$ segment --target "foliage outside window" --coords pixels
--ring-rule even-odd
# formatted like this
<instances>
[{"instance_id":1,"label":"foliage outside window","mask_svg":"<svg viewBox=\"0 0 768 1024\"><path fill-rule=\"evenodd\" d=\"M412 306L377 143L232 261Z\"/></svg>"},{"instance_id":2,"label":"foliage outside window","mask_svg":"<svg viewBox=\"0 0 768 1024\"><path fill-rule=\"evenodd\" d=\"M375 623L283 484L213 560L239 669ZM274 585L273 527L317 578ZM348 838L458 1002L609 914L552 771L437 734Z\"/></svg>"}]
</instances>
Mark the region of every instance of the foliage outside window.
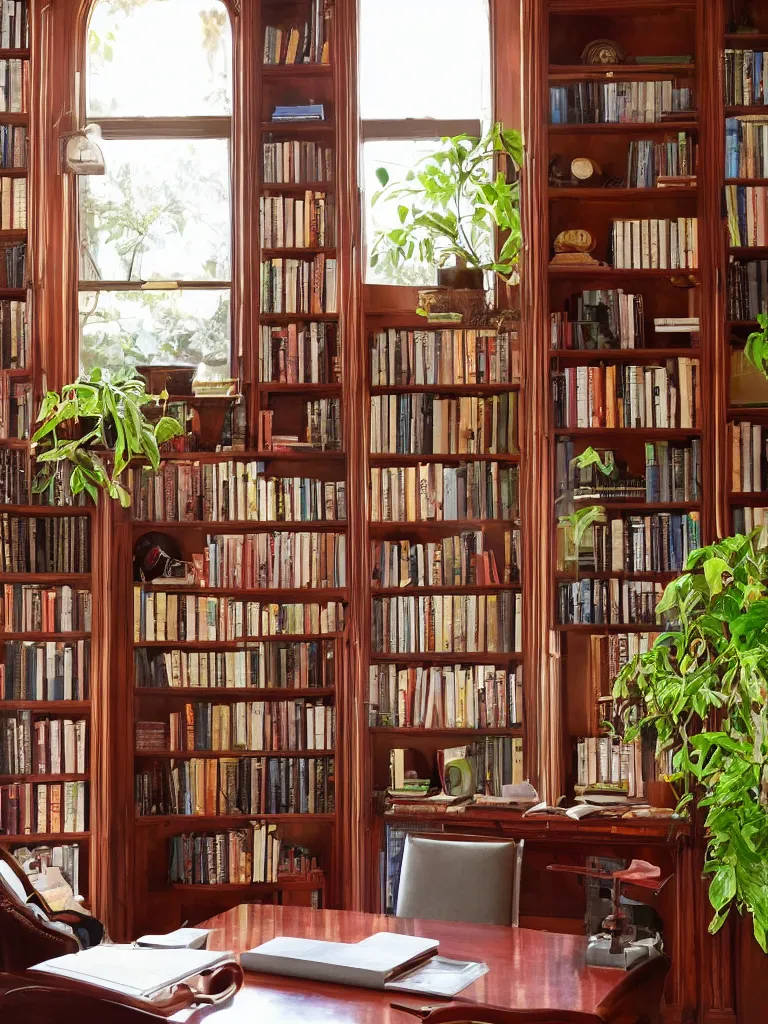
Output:
<instances>
[{"instance_id":1,"label":"foliage outside window","mask_svg":"<svg viewBox=\"0 0 768 1024\"><path fill-rule=\"evenodd\" d=\"M103 177L80 178L80 362L86 371L95 366L116 370L146 363L207 364L222 376L229 375L230 345L231 213L230 190L231 76L231 34L228 14L220 0L99 0L89 23L86 98L87 120L101 125L107 172Z\"/></svg>"}]
</instances>

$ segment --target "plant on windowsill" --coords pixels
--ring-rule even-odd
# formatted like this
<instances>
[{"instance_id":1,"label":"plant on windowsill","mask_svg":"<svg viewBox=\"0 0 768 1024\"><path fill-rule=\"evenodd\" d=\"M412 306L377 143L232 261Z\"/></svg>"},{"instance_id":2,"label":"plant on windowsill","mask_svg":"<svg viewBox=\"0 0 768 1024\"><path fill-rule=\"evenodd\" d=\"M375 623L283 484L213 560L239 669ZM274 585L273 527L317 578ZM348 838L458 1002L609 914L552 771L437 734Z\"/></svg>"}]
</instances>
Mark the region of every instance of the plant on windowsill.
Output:
<instances>
[{"instance_id":1,"label":"plant on windowsill","mask_svg":"<svg viewBox=\"0 0 768 1024\"><path fill-rule=\"evenodd\" d=\"M421 291L418 314L466 312L470 319L488 317L483 287L483 275L490 272L506 284L517 284L517 269L522 240L517 172L523 161L522 135L497 123L480 140L466 135L442 139L440 147L407 172L402 182L393 182L384 167L375 171L382 188L373 195L370 204L395 204L399 222L395 228L375 232L370 259L371 267L388 264L395 271L412 261L437 267L439 285L454 291ZM453 304L463 308L445 308Z\"/></svg>"},{"instance_id":2,"label":"plant on windowsill","mask_svg":"<svg viewBox=\"0 0 768 1024\"><path fill-rule=\"evenodd\" d=\"M703 824L707 841L704 872L710 876L709 897L714 913L708 929L713 934L722 926L732 907L752 915L754 935L763 950L768 952L768 532L758 529L747 535L736 535L690 553L685 572L668 585L656 611L671 613L679 623L658 636L651 650L634 658L617 676L613 696L631 700L625 716L626 741L634 739L643 729L655 730L658 754L672 755L673 774L667 778L678 795L677 813L685 815L700 808L706 816Z\"/></svg>"},{"instance_id":3,"label":"plant on windowsill","mask_svg":"<svg viewBox=\"0 0 768 1024\"><path fill-rule=\"evenodd\" d=\"M32 446L37 447L36 460L42 466L33 485L34 493L43 493L50 484L60 463L70 463L70 485L73 496L86 492L96 503L100 489L127 508L131 502L131 496L119 479L134 456L147 459L155 472L160 468L159 444L183 433L181 423L164 414L153 424L145 416L142 408L152 402L160 404L168 399L166 392L157 397L147 393L145 380L129 370L113 374L96 368L61 389L61 393L48 392L42 402L37 420L41 425L32 437Z\"/></svg>"}]
</instances>

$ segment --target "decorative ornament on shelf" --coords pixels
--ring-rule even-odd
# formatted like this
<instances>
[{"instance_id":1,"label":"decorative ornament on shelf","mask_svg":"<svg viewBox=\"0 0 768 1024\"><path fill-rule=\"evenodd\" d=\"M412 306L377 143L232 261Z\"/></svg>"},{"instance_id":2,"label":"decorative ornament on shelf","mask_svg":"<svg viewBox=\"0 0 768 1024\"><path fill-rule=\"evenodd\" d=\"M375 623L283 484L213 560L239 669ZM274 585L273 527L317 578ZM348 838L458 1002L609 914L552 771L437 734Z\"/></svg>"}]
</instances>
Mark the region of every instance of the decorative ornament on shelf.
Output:
<instances>
[{"instance_id":1,"label":"decorative ornament on shelf","mask_svg":"<svg viewBox=\"0 0 768 1024\"><path fill-rule=\"evenodd\" d=\"M105 160L100 146L97 140L101 140L101 130L98 124L89 124L81 129L60 135L62 171L67 171L77 176L94 175L105 175Z\"/></svg>"},{"instance_id":2,"label":"decorative ornament on shelf","mask_svg":"<svg viewBox=\"0 0 768 1024\"><path fill-rule=\"evenodd\" d=\"M550 262L550 266L596 265L604 265L589 254L595 247L596 241L590 232L585 229L569 229L559 233L554 242L555 255Z\"/></svg>"},{"instance_id":3,"label":"decorative ornament on shelf","mask_svg":"<svg viewBox=\"0 0 768 1024\"><path fill-rule=\"evenodd\" d=\"M627 54L616 41L608 39L596 39L588 44L584 49L581 56L581 63L589 65L623 64L626 60Z\"/></svg>"},{"instance_id":4,"label":"decorative ornament on shelf","mask_svg":"<svg viewBox=\"0 0 768 1024\"><path fill-rule=\"evenodd\" d=\"M571 176L579 183L583 183L588 182L594 185L602 176L602 168L594 161L588 157L576 157L571 162Z\"/></svg>"}]
</instances>

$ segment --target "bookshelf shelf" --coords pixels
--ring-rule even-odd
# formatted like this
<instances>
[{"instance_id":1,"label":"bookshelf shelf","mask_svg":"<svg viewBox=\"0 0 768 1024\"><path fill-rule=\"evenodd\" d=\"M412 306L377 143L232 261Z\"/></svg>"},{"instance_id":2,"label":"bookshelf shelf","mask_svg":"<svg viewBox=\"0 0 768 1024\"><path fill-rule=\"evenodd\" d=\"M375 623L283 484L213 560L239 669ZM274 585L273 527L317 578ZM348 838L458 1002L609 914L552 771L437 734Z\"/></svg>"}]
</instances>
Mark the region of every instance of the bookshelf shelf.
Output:
<instances>
[{"instance_id":1,"label":"bookshelf shelf","mask_svg":"<svg viewBox=\"0 0 768 1024\"><path fill-rule=\"evenodd\" d=\"M91 831L75 833L35 833L13 834L0 834L0 844L30 844L51 843L49 842L63 843L88 842L91 837Z\"/></svg>"},{"instance_id":2,"label":"bookshelf shelf","mask_svg":"<svg viewBox=\"0 0 768 1024\"><path fill-rule=\"evenodd\" d=\"M6 243L25 241L28 233L26 228L20 228L18 229L4 229L0 230L0 243ZM2 118L1 113L0 118Z\"/></svg>"},{"instance_id":3,"label":"bookshelf shelf","mask_svg":"<svg viewBox=\"0 0 768 1024\"><path fill-rule=\"evenodd\" d=\"M335 813L316 813L254 814L214 815L135 815L135 821L138 827L164 825L170 827L174 826L180 829L218 827L236 826L255 819L268 822L310 821L314 823L326 823L332 826L336 821Z\"/></svg>"},{"instance_id":4,"label":"bookshelf shelf","mask_svg":"<svg viewBox=\"0 0 768 1024\"><path fill-rule=\"evenodd\" d=\"M622 571L593 571L589 569L580 569L579 579L585 578L606 580L611 579L647 581L662 581L675 578L684 570L667 570L628 572ZM557 571L554 578L559 581L572 583L578 581L573 572Z\"/></svg>"},{"instance_id":5,"label":"bookshelf shelf","mask_svg":"<svg viewBox=\"0 0 768 1024\"><path fill-rule=\"evenodd\" d=\"M91 635L89 632L37 632L30 631L26 632L18 632L0 633L0 643L16 640L24 640L32 642L43 641L75 641L79 640L90 639Z\"/></svg>"},{"instance_id":6,"label":"bookshelf shelf","mask_svg":"<svg viewBox=\"0 0 768 1024\"><path fill-rule=\"evenodd\" d=\"M0 583L23 583L62 584L78 584L88 589L91 584L91 573L16 573L0 573ZM34 510L29 514L34 515Z\"/></svg>"},{"instance_id":7,"label":"bookshelf shelf","mask_svg":"<svg viewBox=\"0 0 768 1024\"><path fill-rule=\"evenodd\" d=\"M768 178L750 177L752 178L725 178L725 185L739 185L764 187L764 186L768 185ZM768 116L768 107L766 107L766 116Z\"/></svg>"},{"instance_id":8,"label":"bookshelf shelf","mask_svg":"<svg viewBox=\"0 0 768 1024\"><path fill-rule=\"evenodd\" d=\"M496 594L511 591L518 591L522 588L518 582L508 584L492 584L488 585L478 584L434 586L423 586L383 587L372 586L371 591L372 596L420 596L458 594Z\"/></svg>"},{"instance_id":9,"label":"bookshelf shelf","mask_svg":"<svg viewBox=\"0 0 768 1024\"><path fill-rule=\"evenodd\" d=\"M26 60L30 59L30 52L29 48L17 48L0 48L0 59L15 59ZM4 113L0 113L0 120L4 119L6 115Z\"/></svg>"},{"instance_id":10,"label":"bookshelf shelf","mask_svg":"<svg viewBox=\"0 0 768 1024\"><path fill-rule=\"evenodd\" d=\"M727 411L727 418L730 420L751 420L768 421L768 406L730 406Z\"/></svg>"},{"instance_id":11,"label":"bookshelf shelf","mask_svg":"<svg viewBox=\"0 0 768 1024\"><path fill-rule=\"evenodd\" d=\"M664 627L657 623L578 623L562 624L556 623L551 627L558 632L589 633L599 634L604 633L613 633L656 632L661 631Z\"/></svg>"},{"instance_id":12,"label":"bookshelf shelf","mask_svg":"<svg viewBox=\"0 0 768 1024\"><path fill-rule=\"evenodd\" d=\"M372 521L367 525L370 533L381 533L420 532L425 530L429 532L460 532L465 530L509 528L519 524L519 520L495 519L472 519L468 520L427 520L405 521Z\"/></svg>"},{"instance_id":13,"label":"bookshelf shelf","mask_svg":"<svg viewBox=\"0 0 768 1024\"><path fill-rule=\"evenodd\" d=\"M180 462L197 461L202 462L239 461L309 461L320 455L325 459L331 458L340 459L345 458L345 453L340 451L325 451L317 449L309 449L302 451L286 451L245 449L238 451L202 451L183 453L162 453L161 462Z\"/></svg>"},{"instance_id":14,"label":"bookshelf shelf","mask_svg":"<svg viewBox=\"0 0 768 1024\"><path fill-rule=\"evenodd\" d=\"M638 188L610 187L601 188L579 187L549 187L548 196L550 201L562 200L595 203L606 202L613 203L636 202L650 202L655 205L659 200L668 199L678 201L684 196L697 197L698 191L696 186L678 186Z\"/></svg>"},{"instance_id":15,"label":"bookshelf shelf","mask_svg":"<svg viewBox=\"0 0 768 1024\"><path fill-rule=\"evenodd\" d=\"M253 600L259 599L265 602L287 603L292 602L303 603L332 601L346 601L348 595L346 589L317 588L289 589L250 589L242 587L208 587L200 585L182 586L141 584L142 589L155 592L162 591L169 593L193 593L217 596L228 596L237 595ZM279 634L277 638L289 636L287 634Z\"/></svg>"},{"instance_id":16,"label":"bookshelf shelf","mask_svg":"<svg viewBox=\"0 0 768 1024\"><path fill-rule=\"evenodd\" d=\"M263 77L269 79L282 79L305 78L324 77L333 75L333 67L329 63L319 63L287 64L262 64L261 69Z\"/></svg>"},{"instance_id":17,"label":"bookshelf shelf","mask_svg":"<svg viewBox=\"0 0 768 1024\"><path fill-rule=\"evenodd\" d=\"M211 533L246 533L270 531L329 532L345 532L349 526L347 520L319 520L293 521L271 520L219 520L215 521L195 520L178 521L174 520L132 520L132 526L135 531L145 532L150 531L167 531L173 529L193 530Z\"/></svg>"},{"instance_id":18,"label":"bookshelf shelf","mask_svg":"<svg viewBox=\"0 0 768 1024\"><path fill-rule=\"evenodd\" d=\"M550 276L555 278L564 277L601 279L606 281L633 278L640 280L647 279L666 279L686 277L698 277L701 272L698 268L661 269L657 268L618 268L598 265L586 266L562 266L557 265L548 267Z\"/></svg>"},{"instance_id":19,"label":"bookshelf shelf","mask_svg":"<svg viewBox=\"0 0 768 1024\"><path fill-rule=\"evenodd\" d=\"M592 427L588 428L553 428L556 436L592 437L605 438L614 437L618 439L636 439L640 433L646 439L672 440L699 437L703 431L699 429L665 428L647 428L643 427L631 428L603 428Z\"/></svg>"},{"instance_id":20,"label":"bookshelf shelf","mask_svg":"<svg viewBox=\"0 0 768 1024\"><path fill-rule=\"evenodd\" d=\"M680 121L646 122L634 122L571 124L559 123L546 125L551 135L576 135L637 134L676 133L686 131L693 132L698 130L698 122L694 120L684 120Z\"/></svg>"},{"instance_id":21,"label":"bookshelf shelf","mask_svg":"<svg viewBox=\"0 0 768 1024\"><path fill-rule=\"evenodd\" d=\"M417 454L371 453L369 459L371 465L408 464L416 465L420 463L487 462L498 462L512 465L518 464L520 460L519 456L503 454L478 454L456 453L430 454Z\"/></svg>"},{"instance_id":22,"label":"bookshelf shelf","mask_svg":"<svg viewBox=\"0 0 768 1024\"><path fill-rule=\"evenodd\" d=\"M370 387L370 395L389 394L418 394L425 393L429 394L462 395L500 395L519 391L521 385L517 382L497 384L438 384L434 385L420 384L396 385L378 385Z\"/></svg>"},{"instance_id":23,"label":"bookshelf shelf","mask_svg":"<svg viewBox=\"0 0 768 1024\"><path fill-rule=\"evenodd\" d=\"M637 501L633 499L623 499L609 500L598 497L576 495L573 500L577 503L598 504L608 511L644 512L687 511L697 511L701 506L701 502L651 502Z\"/></svg>"},{"instance_id":24,"label":"bookshelf shelf","mask_svg":"<svg viewBox=\"0 0 768 1024\"><path fill-rule=\"evenodd\" d=\"M0 775L0 784L19 782L38 783L50 783L83 781L87 781L91 778L89 774L12 774L8 775Z\"/></svg>"},{"instance_id":25,"label":"bookshelf shelf","mask_svg":"<svg viewBox=\"0 0 768 1024\"><path fill-rule=\"evenodd\" d=\"M0 700L0 710L5 711L28 710L40 714L47 714L54 713L64 715L74 714L79 715L89 713L91 709L91 700L83 701L71 700L49 701Z\"/></svg>"},{"instance_id":26,"label":"bookshelf shelf","mask_svg":"<svg viewBox=\"0 0 768 1024\"><path fill-rule=\"evenodd\" d=\"M665 360L671 358L701 358L701 350L697 347L686 348L659 348L584 350L566 349L552 350L549 357L554 361L578 362L583 361L618 362L641 362L659 360Z\"/></svg>"},{"instance_id":27,"label":"bookshelf shelf","mask_svg":"<svg viewBox=\"0 0 768 1024\"><path fill-rule=\"evenodd\" d=\"M288 324L296 322L334 322L339 320L339 313L304 313L292 312L290 313L262 313L258 316L261 322L267 324Z\"/></svg>"},{"instance_id":28,"label":"bookshelf shelf","mask_svg":"<svg viewBox=\"0 0 768 1024\"><path fill-rule=\"evenodd\" d=\"M245 698L267 700L284 700L324 698L335 697L336 691L334 687L296 688L274 688L240 687L236 688L204 687L170 687L166 688L137 686L134 692L137 698L149 697L153 699L167 698L188 700L194 698L200 699L208 695L212 698L239 700Z\"/></svg>"},{"instance_id":29,"label":"bookshelf shelf","mask_svg":"<svg viewBox=\"0 0 768 1024\"><path fill-rule=\"evenodd\" d=\"M519 724L514 726L493 728L457 727L428 727L369 726L369 730L372 734L393 737L401 735L412 737L421 736L464 736L468 735L479 736L510 736L523 737L522 728Z\"/></svg>"},{"instance_id":30,"label":"bookshelf shelf","mask_svg":"<svg viewBox=\"0 0 768 1024\"><path fill-rule=\"evenodd\" d=\"M206 759L235 758L279 758L324 757L333 756L335 750L329 749L279 750L250 750L246 749L224 750L184 750L180 751L166 750L149 750L135 749L135 758L171 759L184 760L199 758ZM261 817L255 814L250 817Z\"/></svg>"},{"instance_id":31,"label":"bookshelf shelf","mask_svg":"<svg viewBox=\"0 0 768 1024\"><path fill-rule=\"evenodd\" d=\"M725 108L725 114L728 118L742 115L759 115L768 116L768 105L759 104L757 105L727 105Z\"/></svg>"},{"instance_id":32,"label":"bookshelf shelf","mask_svg":"<svg viewBox=\"0 0 768 1024\"><path fill-rule=\"evenodd\" d=\"M267 258L284 256L285 257L294 258L309 257L319 255L333 255L337 252L335 247L292 247L270 248L265 247L261 249L262 255Z\"/></svg>"},{"instance_id":33,"label":"bookshelf shelf","mask_svg":"<svg viewBox=\"0 0 768 1024\"><path fill-rule=\"evenodd\" d=\"M288 640L296 642L340 638L344 634L339 632L317 634L290 634L262 636L251 636L232 641L178 640L156 640L152 641L142 640L133 642L136 648L195 650L241 650L260 642L276 642Z\"/></svg>"},{"instance_id":34,"label":"bookshelf shelf","mask_svg":"<svg viewBox=\"0 0 768 1024\"><path fill-rule=\"evenodd\" d=\"M768 491L750 492L741 492L731 491L729 495L729 502L733 505L741 505L749 507L760 507L764 506L768 507Z\"/></svg>"},{"instance_id":35,"label":"bookshelf shelf","mask_svg":"<svg viewBox=\"0 0 768 1024\"><path fill-rule=\"evenodd\" d=\"M315 121L275 122L268 121L261 124L262 133L285 135L300 135L333 137L335 130L333 125L329 122Z\"/></svg>"},{"instance_id":36,"label":"bookshelf shelf","mask_svg":"<svg viewBox=\"0 0 768 1024\"><path fill-rule=\"evenodd\" d=\"M214 896L224 893L263 893L267 894L284 891L309 892L323 888L324 882L322 877L314 881L307 879L279 879L273 883L260 882L242 883L217 883L203 884L187 883L172 883L167 890L159 890L159 892L184 892L204 895L208 893Z\"/></svg>"},{"instance_id":37,"label":"bookshelf shelf","mask_svg":"<svg viewBox=\"0 0 768 1024\"><path fill-rule=\"evenodd\" d=\"M584 64L568 65L550 64L548 70L548 77L552 80L588 80L609 81L621 78L647 77L652 78L672 75L692 77L697 73L694 63L682 64L669 63L647 64L624 63L622 64L601 64L597 66Z\"/></svg>"},{"instance_id":38,"label":"bookshelf shelf","mask_svg":"<svg viewBox=\"0 0 768 1024\"><path fill-rule=\"evenodd\" d=\"M469 665L482 664L503 664L523 660L523 652L506 652L494 651L472 652L433 652L426 651L417 653L389 653L371 652L370 661L374 663L395 663L405 665L444 665L465 664Z\"/></svg>"},{"instance_id":39,"label":"bookshelf shelf","mask_svg":"<svg viewBox=\"0 0 768 1024\"><path fill-rule=\"evenodd\" d=\"M4 167L0 166L0 177L8 177L19 178L28 176L28 172L27 168L21 167ZM0 113L0 123L2 123L2 116Z\"/></svg>"},{"instance_id":40,"label":"bookshelf shelf","mask_svg":"<svg viewBox=\"0 0 768 1024\"><path fill-rule=\"evenodd\" d=\"M34 505L1 505L0 512L15 515L22 515L50 517L93 516L95 509L89 506L56 506Z\"/></svg>"},{"instance_id":41,"label":"bookshelf shelf","mask_svg":"<svg viewBox=\"0 0 768 1024\"><path fill-rule=\"evenodd\" d=\"M737 258L750 259L765 259L768 255L768 245L766 246L733 246L729 247L729 253ZM768 117L768 106L766 116Z\"/></svg>"},{"instance_id":42,"label":"bookshelf shelf","mask_svg":"<svg viewBox=\"0 0 768 1024\"><path fill-rule=\"evenodd\" d=\"M263 181L261 188L262 193L298 193L302 194L308 191L334 192L336 187L334 181L278 182L273 182Z\"/></svg>"},{"instance_id":43,"label":"bookshelf shelf","mask_svg":"<svg viewBox=\"0 0 768 1024\"><path fill-rule=\"evenodd\" d=\"M340 395L343 389L341 384L337 383L291 383L259 382L259 390L265 394L319 394Z\"/></svg>"}]
</instances>

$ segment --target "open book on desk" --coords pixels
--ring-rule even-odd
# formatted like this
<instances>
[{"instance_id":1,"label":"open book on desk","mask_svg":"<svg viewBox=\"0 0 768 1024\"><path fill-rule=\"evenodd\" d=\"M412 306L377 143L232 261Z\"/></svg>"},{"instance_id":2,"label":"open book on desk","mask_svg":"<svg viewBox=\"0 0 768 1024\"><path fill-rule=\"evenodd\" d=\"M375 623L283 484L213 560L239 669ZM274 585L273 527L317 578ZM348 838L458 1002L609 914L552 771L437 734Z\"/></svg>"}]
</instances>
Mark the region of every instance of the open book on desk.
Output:
<instances>
[{"instance_id":1,"label":"open book on desk","mask_svg":"<svg viewBox=\"0 0 768 1024\"><path fill-rule=\"evenodd\" d=\"M240 959L243 969L374 989L389 989L408 990L434 994L455 994L488 970L485 965L471 965L434 956L439 944L437 940L388 932L379 932L357 943L341 943L285 936L274 939L242 954ZM434 986L441 982L440 989L426 986L419 972L429 970ZM440 980L433 965L437 960L441 963ZM479 973L471 976L470 966L480 968ZM448 965L456 965L452 974Z\"/></svg>"}]
</instances>

